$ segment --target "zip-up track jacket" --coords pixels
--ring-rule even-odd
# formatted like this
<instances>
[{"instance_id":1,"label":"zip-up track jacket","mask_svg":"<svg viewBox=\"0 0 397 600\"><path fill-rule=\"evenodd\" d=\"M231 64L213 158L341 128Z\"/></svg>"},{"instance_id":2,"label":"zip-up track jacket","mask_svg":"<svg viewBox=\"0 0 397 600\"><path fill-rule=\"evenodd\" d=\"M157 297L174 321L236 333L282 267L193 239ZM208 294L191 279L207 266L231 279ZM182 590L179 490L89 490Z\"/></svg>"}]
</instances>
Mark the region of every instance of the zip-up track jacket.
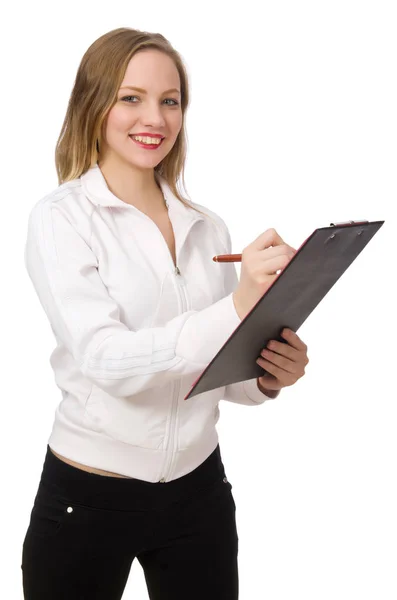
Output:
<instances>
[{"instance_id":1,"label":"zip-up track jacket","mask_svg":"<svg viewBox=\"0 0 397 600\"><path fill-rule=\"evenodd\" d=\"M177 264L176 269L165 240L155 223L137 208L122 201L110 192L98 164L79 178L63 184L36 204L30 212L24 262L58 344L50 357L56 383L62 394L48 443L57 453L83 464L151 482L170 481L190 472L205 460L218 444L216 427L221 399L244 404L260 404L269 398L258 389L256 379L229 385L183 400L190 387L240 322L234 306L232 294L238 282L234 263L220 265L212 261L212 256L232 252L229 231L220 216L200 205L194 204L204 215L183 205L173 194L164 180L160 181L175 235Z\"/></svg>"}]
</instances>

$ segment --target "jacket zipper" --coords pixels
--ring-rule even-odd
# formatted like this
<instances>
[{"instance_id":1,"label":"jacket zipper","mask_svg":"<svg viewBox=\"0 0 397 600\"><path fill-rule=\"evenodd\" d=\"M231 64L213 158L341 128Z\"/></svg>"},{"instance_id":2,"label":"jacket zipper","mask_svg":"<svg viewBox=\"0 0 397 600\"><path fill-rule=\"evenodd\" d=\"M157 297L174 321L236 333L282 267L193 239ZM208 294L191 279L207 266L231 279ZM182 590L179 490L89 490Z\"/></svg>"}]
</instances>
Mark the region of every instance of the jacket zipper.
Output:
<instances>
[{"instance_id":1,"label":"jacket zipper","mask_svg":"<svg viewBox=\"0 0 397 600\"><path fill-rule=\"evenodd\" d=\"M177 445L176 427L178 414L178 403L180 388L180 380L173 383L173 393L170 420L169 432L164 445L166 449L166 456L162 475L159 481L161 483L167 482L172 469ZM178 291L178 295L181 302L181 315L187 310L188 306L187 294L185 288L186 284L178 266L178 257L176 257L176 266L174 264L171 253L162 235L161 235L170 257L176 279L176 287ZM196 221L193 221L187 231L183 241L185 241L192 227Z\"/></svg>"}]
</instances>

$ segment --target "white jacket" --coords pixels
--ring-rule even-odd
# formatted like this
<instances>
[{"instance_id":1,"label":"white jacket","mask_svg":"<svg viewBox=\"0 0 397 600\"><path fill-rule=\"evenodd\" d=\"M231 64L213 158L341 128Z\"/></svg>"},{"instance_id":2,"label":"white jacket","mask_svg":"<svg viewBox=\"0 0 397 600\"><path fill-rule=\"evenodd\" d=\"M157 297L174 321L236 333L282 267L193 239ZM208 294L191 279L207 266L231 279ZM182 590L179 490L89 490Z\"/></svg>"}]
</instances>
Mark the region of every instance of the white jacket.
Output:
<instances>
[{"instance_id":1,"label":"white jacket","mask_svg":"<svg viewBox=\"0 0 397 600\"><path fill-rule=\"evenodd\" d=\"M136 208L122 201L111 193L99 167L95 166L79 178L62 185L37 203L30 212L25 253L26 268L51 325L57 344L50 361L63 398L57 409L49 445L58 453L83 464L151 482L174 480L191 471L204 461L217 445L216 423L219 416L218 403L222 399L245 404L260 404L268 398L257 387L256 379L227 386L183 400L193 383L239 324L232 296L238 282L234 264L216 264L212 259L213 255L231 253L230 235L224 221L210 210L194 203L205 215L183 205L172 193L165 181L161 182L175 236L177 270L162 234L152 220Z\"/></svg>"}]
</instances>

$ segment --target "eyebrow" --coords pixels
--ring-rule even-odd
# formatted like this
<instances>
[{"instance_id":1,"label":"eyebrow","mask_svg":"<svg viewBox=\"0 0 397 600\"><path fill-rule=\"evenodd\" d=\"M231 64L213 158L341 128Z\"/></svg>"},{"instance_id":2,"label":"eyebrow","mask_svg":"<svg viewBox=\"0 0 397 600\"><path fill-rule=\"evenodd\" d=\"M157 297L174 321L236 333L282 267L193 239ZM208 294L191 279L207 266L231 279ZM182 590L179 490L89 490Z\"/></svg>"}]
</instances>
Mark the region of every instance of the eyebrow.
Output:
<instances>
[{"instance_id":1,"label":"eyebrow","mask_svg":"<svg viewBox=\"0 0 397 600\"><path fill-rule=\"evenodd\" d=\"M137 91L143 94L146 94L147 92L145 89L133 86L127 85L125 86L123 86L119 89L129 89ZM174 89L170 89L163 92L163 94L175 93L180 94L180 90L173 88Z\"/></svg>"}]
</instances>

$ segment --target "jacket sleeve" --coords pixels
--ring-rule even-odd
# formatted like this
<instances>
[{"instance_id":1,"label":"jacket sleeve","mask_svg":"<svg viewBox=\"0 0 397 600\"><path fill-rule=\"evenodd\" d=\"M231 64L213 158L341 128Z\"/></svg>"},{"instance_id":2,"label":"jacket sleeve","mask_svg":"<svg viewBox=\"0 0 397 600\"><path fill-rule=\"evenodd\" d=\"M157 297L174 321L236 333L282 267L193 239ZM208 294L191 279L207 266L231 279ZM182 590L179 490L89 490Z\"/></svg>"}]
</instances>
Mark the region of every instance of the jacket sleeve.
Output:
<instances>
[{"instance_id":1,"label":"jacket sleeve","mask_svg":"<svg viewBox=\"0 0 397 600\"><path fill-rule=\"evenodd\" d=\"M25 250L25 264L31 280L56 336L67 348L76 361L81 372L97 386L113 396L128 397L147 389L156 387L185 375L192 375L192 380L199 375L238 325L240 321L234 306L232 292L217 302L201 311L188 311L172 319L163 327L141 329L134 332L120 321L119 308L110 296L99 275L97 259L88 244L78 232L59 203L42 201L30 212Z\"/></svg>"},{"instance_id":2,"label":"jacket sleeve","mask_svg":"<svg viewBox=\"0 0 397 600\"><path fill-rule=\"evenodd\" d=\"M236 403L248 405L256 405L261 404L267 400L273 399L262 393L257 386L257 378L253 379L226 385L223 397L224 400ZM238 278L236 268L234 263L227 263L223 265L225 280L225 289L227 294L233 293L237 287L238 283ZM222 221L224 232L224 242L227 254L232 254L232 247L230 234L226 224Z\"/></svg>"}]
</instances>

